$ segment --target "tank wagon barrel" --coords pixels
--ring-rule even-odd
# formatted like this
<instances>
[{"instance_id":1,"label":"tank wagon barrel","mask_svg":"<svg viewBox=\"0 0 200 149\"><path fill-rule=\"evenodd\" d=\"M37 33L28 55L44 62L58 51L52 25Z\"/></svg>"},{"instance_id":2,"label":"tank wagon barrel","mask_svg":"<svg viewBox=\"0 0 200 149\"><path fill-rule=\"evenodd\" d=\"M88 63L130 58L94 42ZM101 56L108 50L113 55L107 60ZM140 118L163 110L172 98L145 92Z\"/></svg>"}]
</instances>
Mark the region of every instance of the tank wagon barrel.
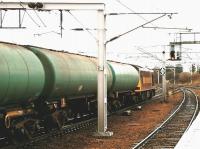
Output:
<instances>
[{"instance_id":1,"label":"tank wagon barrel","mask_svg":"<svg viewBox=\"0 0 200 149\"><path fill-rule=\"evenodd\" d=\"M15 136L20 133L22 136L26 136L28 138L35 135L40 129L45 129L44 131L62 127L62 126L87 115L90 117L97 114L97 59L93 57L85 56L77 54L31 46L26 45L26 46L0 42L0 123L0 136L5 133L9 136ZM125 107L138 101L140 95L148 97L147 93L151 95L153 89L151 84L147 84L150 89L138 90L138 98L135 90L144 86L141 82L142 74L135 66L118 62L111 61L107 61L106 67L108 100L108 110L111 111L117 110L120 108ZM151 72L147 77L151 78Z\"/></svg>"},{"instance_id":2,"label":"tank wagon barrel","mask_svg":"<svg viewBox=\"0 0 200 149\"><path fill-rule=\"evenodd\" d=\"M42 63L44 67L46 79L45 81L45 85L44 89L42 93L42 97L46 98L49 101L53 100L60 99L63 97L80 96L94 95L97 91L97 65L96 61L91 58L84 56L61 52L56 51L52 51L45 49L34 47L28 47L28 50L29 49L36 54ZM108 91L111 87L112 81L112 73L109 67L108 71L107 76Z\"/></svg>"},{"instance_id":3,"label":"tank wagon barrel","mask_svg":"<svg viewBox=\"0 0 200 149\"><path fill-rule=\"evenodd\" d=\"M133 91L136 87L138 83L139 79L139 75L137 70L133 66L126 64L119 63L113 62L109 62L109 66L110 66L112 71L113 77L112 89L110 89L114 91L118 91L120 92L132 90Z\"/></svg>"},{"instance_id":4,"label":"tank wagon barrel","mask_svg":"<svg viewBox=\"0 0 200 149\"><path fill-rule=\"evenodd\" d=\"M12 44L0 43L0 106L20 103L30 101L37 99L43 89L45 76L42 64L35 54L21 46L14 45Z\"/></svg>"},{"instance_id":5,"label":"tank wagon barrel","mask_svg":"<svg viewBox=\"0 0 200 149\"><path fill-rule=\"evenodd\" d=\"M24 47L12 44L0 43L1 68L0 70L1 74L0 83L0 105L4 105L8 104L26 102L26 101L39 98L49 100L49 101L59 99L63 97L76 96L88 95L92 94L96 94L97 88L97 61L93 58L68 53L58 52L36 47L26 46L29 50L25 49ZM119 63L109 62L107 65L107 81L108 91L120 91L133 90L137 85L139 77L136 69L130 65L127 65Z\"/></svg>"}]
</instances>

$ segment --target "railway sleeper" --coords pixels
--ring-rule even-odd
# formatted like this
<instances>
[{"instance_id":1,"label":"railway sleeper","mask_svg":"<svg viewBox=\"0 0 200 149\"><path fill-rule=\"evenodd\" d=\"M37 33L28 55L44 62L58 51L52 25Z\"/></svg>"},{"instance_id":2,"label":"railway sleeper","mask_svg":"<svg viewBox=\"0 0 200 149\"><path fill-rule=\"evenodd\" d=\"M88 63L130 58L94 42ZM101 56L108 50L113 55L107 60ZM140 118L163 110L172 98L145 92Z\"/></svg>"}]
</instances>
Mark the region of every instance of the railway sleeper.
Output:
<instances>
[{"instance_id":1,"label":"railway sleeper","mask_svg":"<svg viewBox=\"0 0 200 149\"><path fill-rule=\"evenodd\" d=\"M171 145L172 146L168 145L162 146L157 145L157 146L152 147L155 149L173 149L175 147Z\"/></svg>"},{"instance_id":2,"label":"railway sleeper","mask_svg":"<svg viewBox=\"0 0 200 149\"><path fill-rule=\"evenodd\" d=\"M176 143L181 139L179 138L158 138L160 139L156 138L152 138L148 143L149 145L156 144L171 144L172 146L172 144L176 145Z\"/></svg>"},{"instance_id":3,"label":"railway sleeper","mask_svg":"<svg viewBox=\"0 0 200 149\"><path fill-rule=\"evenodd\" d=\"M171 135L163 136L157 136L156 139L161 140L176 140L176 138L179 138L179 140L182 135L178 134L180 135L174 135L176 134L173 135L172 133Z\"/></svg>"}]
</instances>

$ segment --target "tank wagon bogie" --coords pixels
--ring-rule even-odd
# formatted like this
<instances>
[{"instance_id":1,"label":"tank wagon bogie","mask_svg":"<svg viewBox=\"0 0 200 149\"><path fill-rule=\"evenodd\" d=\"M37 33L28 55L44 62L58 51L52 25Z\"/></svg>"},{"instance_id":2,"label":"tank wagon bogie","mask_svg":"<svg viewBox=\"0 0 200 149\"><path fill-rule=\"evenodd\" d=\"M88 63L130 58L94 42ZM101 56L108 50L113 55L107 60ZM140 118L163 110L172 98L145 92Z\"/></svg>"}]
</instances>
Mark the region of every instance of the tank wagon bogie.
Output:
<instances>
[{"instance_id":1,"label":"tank wagon bogie","mask_svg":"<svg viewBox=\"0 0 200 149\"><path fill-rule=\"evenodd\" d=\"M9 136L25 136L25 138L30 138L41 129L48 130L62 127L64 124L97 114L97 59L95 58L66 52L56 51L38 47L30 46L23 46L7 43L0 43L0 73L2 77L0 77L0 131ZM154 95L154 88L150 78L152 74L144 73L135 66L118 62L108 61L106 65L107 81L108 108L109 112L114 111L126 106L133 104L141 99L141 96L145 96L149 98ZM149 83L144 90L144 81L143 74L150 83Z\"/></svg>"}]
</instances>

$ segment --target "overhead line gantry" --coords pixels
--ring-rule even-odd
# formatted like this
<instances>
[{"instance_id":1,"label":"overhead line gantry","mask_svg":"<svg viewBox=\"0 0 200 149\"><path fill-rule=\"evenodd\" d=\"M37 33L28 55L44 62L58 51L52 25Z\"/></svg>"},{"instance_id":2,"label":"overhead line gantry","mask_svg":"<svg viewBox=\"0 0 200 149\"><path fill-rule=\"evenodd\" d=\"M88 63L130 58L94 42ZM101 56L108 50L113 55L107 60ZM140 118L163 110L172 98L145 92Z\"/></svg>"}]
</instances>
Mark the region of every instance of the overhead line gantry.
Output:
<instances>
[{"instance_id":1,"label":"overhead line gantry","mask_svg":"<svg viewBox=\"0 0 200 149\"><path fill-rule=\"evenodd\" d=\"M46 11L57 10L61 11L80 10L88 10L97 11L98 25L97 33L98 35L97 39L98 49L98 67L97 65L98 73L98 85L97 89L98 105L98 123L97 134L101 136L108 136L113 134L108 132L107 131L107 89L106 70L105 72L106 66L106 56L105 41L106 37L105 32L105 4L99 1L85 0L78 1L72 0L66 0L61 2L57 1L25 1L1 1L0 4L0 28L3 28L3 20L2 11L13 10L19 10L19 26L17 27L12 27L15 28L22 28L21 23L21 15L20 11L22 10L27 11L25 10ZM62 32L62 23L61 25L61 34Z\"/></svg>"}]
</instances>

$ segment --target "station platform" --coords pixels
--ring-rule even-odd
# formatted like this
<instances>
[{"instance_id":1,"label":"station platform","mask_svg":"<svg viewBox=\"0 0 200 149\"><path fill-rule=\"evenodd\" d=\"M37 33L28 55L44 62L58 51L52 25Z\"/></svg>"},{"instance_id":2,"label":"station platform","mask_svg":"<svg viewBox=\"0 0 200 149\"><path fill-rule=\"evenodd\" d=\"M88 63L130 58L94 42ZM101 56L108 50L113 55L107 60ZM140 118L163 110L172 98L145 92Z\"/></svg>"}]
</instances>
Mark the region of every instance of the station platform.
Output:
<instances>
[{"instance_id":1,"label":"station platform","mask_svg":"<svg viewBox=\"0 0 200 149\"><path fill-rule=\"evenodd\" d=\"M179 141L175 147L175 149L200 149L200 112L190 127L187 132L184 133L182 137Z\"/></svg>"}]
</instances>

